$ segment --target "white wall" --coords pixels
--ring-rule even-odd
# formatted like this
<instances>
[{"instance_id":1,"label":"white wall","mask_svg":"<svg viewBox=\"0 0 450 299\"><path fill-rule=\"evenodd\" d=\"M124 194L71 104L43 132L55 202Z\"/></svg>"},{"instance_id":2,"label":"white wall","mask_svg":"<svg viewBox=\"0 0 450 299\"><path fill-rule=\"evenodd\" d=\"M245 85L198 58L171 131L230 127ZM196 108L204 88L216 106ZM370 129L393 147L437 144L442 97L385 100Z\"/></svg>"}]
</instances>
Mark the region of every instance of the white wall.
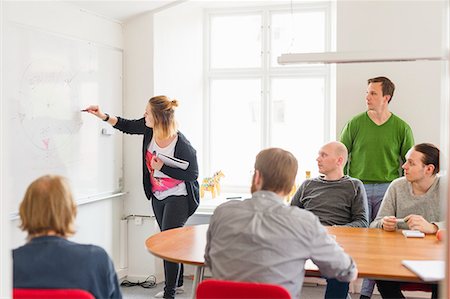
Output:
<instances>
[{"instance_id":1,"label":"white wall","mask_svg":"<svg viewBox=\"0 0 450 299\"><path fill-rule=\"evenodd\" d=\"M187 2L155 14L154 19L154 78L155 94L166 94L179 100L180 104L176 112L176 116L180 130L188 139L197 151L199 159L199 169L202 170L203 142L203 77L203 9L199 3Z\"/></svg>"},{"instance_id":2,"label":"white wall","mask_svg":"<svg viewBox=\"0 0 450 299\"><path fill-rule=\"evenodd\" d=\"M337 51L350 51L403 52L417 51L424 54L442 53L445 46L443 19L446 5L444 1L337 1ZM353 115L366 110L365 97L368 78L379 76L388 76L396 85L396 90L390 106L391 111L409 123L413 131L416 143L425 142L440 143L440 109L443 84L442 76L445 69L445 64L441 62L421 62L342 64L337 66L337 137L345 124Z\"/></svg>"},{"instance_id":3,"label":"white wall","mask_svg":"<svg viewBox=\"0 0 450 299\"><path fill-rule=\"evenodd\" d=\"M60 2L16 2L2 1L2 23L13 22L45 31L54 33L73 38L87 40L104 45L121 49L123 48L122 31L121 25L82 11L70 5ZM72 239L78 242L95 244L103 247L110 255L117 266L119 255L119 221L123 214L123 198L116 198L82 205L78 209L78 215L76 225L77 233ZM1 248L0 263L1 267L0 284L0 298L11 298L11 249L24 244L26 235L18 229L19 220L10 220L9 209L2 205ZM2 203L6 204L7 198L1 198ZM2 176L7 175L2 167ZM6 56L1 59L8 59Z\"/></svg>"},{"instance_id":4,"label":"white wall","mask_svg":"<svg viewBox=\"0 0 450 299\"><path fill-rule=\"evenodd\" d=\"M7 20L31 26L63 35L92 41L121 49L123 48L122 30L120 24L96 16L83 11L76 7L62 2L42 1L3 1L3 16Z\"/></svg>"},{"instance_id":5,"label":"white wall","mask_svg":"<svg viewBox=\"0 0 450 299\"><path fill-rule=\"evenodd\" d=\"M124 104L123 109L124 117L133 119L142 117L148 100L154 95L153 72L153 14L144 14L127 22L124 26ZM149 216L153 215L151 204L147 199L143 190L142 179L142 136L124 135L124 187L128 192L125 202L125 215L144 215ZM145 240L151 235L159 231L154 218L144 218L142 225L134 225L133 217L128 222L128 280L142 280L151 275L156 275L159 282L162 278L162 268L158 261L148 252L145 246Z\"/></svg>"}]
</instances>

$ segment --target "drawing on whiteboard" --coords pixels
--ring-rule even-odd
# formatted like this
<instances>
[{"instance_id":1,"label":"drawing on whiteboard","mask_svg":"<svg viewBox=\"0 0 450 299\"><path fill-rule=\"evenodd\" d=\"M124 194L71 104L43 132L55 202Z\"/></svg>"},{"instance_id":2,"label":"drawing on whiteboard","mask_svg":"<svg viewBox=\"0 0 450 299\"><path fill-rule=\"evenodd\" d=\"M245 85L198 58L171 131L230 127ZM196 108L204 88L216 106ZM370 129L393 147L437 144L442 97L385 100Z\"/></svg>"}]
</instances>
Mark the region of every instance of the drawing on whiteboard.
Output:
<instances>
[{"instance_id":1,"label":"drawing on whiteboard","mask_svg":"<svg viewBox=\"0 0 450 299\"><path fill-rule=\"evenodd\" d=\"M4 139L3 163L6 175L2 177L2 197L11 200L10 208L16 211L27 185L37 177L50 173L62 175L69 179L76 198L84 198L99 194L111 194L121 189L122 167L122 134L102 135L101 131L107 124L85 116L80 111L81 107L94 102L120 114L122 107L122 51L61 35L7 22L4 28L4 57L2 69L5 73L2 94L4 98L1 114L2 132Z\"/></svg>"},{"instance_id":2,"label":"drawing on whiteboard","mask_svg":"<svg viewBox=\"0 0 450 299\"><path fill-rule=\"evenodd\" d=\"M45 151L52 151L67 146L71 143L73 135L79 132L82 122L79 113L74 113L79 110L77 106L78 98L77 73L59 62L54 60L39 60L31 63L27 66L23 74L20 86L18 109L18 117L25 134L33 146Z\"/></svg>"}]
</instances>

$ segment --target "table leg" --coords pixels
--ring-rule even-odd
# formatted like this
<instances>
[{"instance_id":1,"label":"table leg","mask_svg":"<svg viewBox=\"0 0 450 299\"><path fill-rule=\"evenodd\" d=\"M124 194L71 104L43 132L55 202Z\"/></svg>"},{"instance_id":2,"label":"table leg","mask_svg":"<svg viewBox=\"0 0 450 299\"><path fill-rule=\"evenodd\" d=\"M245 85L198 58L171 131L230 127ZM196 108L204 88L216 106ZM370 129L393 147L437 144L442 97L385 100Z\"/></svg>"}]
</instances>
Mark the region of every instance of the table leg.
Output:
<instances>
[{"instance_id":1,"label":"table leg","mask_svg":"<svg viewBox=\"0 0 450 299\"><path fill-rule=\"evenodd\" d=\"M196 289L199 283L203 280L204 272L204 266L197 266L196 273L195 273L192 287L192 291L191 298L194 299L195 299L196 295Z\"/></svg>"}]
</instances>

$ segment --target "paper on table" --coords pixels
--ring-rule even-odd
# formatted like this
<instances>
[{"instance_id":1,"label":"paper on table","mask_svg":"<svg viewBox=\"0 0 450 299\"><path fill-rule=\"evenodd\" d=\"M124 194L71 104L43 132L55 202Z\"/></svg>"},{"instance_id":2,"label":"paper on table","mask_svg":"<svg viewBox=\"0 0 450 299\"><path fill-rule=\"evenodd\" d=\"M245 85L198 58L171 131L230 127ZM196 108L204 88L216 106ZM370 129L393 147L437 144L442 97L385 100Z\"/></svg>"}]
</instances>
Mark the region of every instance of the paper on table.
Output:
<instances>
[{"instance_id":1,"label":"paper on table","mask_svg":"<svg viewBox=\"0 0 450 299\"><path fill-rule=\"evenodd\" d=\"M315 271L319 270L318 266L313 263L311 259L309 259L305 261L305 265L304 266L305 270L314 270L312 271L317 270Z\"/></svg>"},{"instance_id":2,"label":"paper on table","mask_svg":"<svg viewBox=\"0 0 450 299\"><path fill-rule=\"evenodd\" d=\"M415 230L403 230L402 232L405 237L408 237L421 238L425 237L425 234L422 232Z\"/></svg>"},{"instance_id":3,"label":"paper on table","mask_svg":"<svg viewBox=\"0 0 450 299\"><path fill-rule=\"evenodd\" d=\"M188 168L189 164L189 162L173 157L168 156L158 152L157 157L163 161L163 163L167 165L168 166L178 168L185 170Z\"/></svg>"},{"instance_id":4,"label":"paper on table","mask_svg":"<svg viewBox=\"0 0 450 299\"><path fill-rule=\"evenodd\" d=\"M445 279L445 265L444 261L438 260L402 260L402 264L417 275L424 281L437 281Z\"/></svg>"}]
</instances>

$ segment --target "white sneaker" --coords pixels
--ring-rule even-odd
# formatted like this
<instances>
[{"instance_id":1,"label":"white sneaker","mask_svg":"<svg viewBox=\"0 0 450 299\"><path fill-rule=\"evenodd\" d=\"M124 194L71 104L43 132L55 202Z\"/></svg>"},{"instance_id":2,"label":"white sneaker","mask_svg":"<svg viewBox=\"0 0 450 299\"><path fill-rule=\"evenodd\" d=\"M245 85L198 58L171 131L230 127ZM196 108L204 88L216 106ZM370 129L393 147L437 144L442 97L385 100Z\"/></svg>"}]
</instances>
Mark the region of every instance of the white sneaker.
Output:
<instances>
[{"instance_id":1,"label":"white sneaker","mask_svg":"<svg viewBox=\"0 0 450 299\"><path fill-rule=\"evenodd\" d=\"M183 294L184 292L184 286L179 286L181 287L176 287L176 294Z\"/></svg>"},{"instance_id":2,"label":"white sneaker","mask_svg":"<svg viewBox=\"0 0 450 299\"><path fill-rule=\"evenodd\" d=\"M184 287L182 286L175 288L175 293L178 294L183 294L184 292ZM159 292L153 297L156 298L163 298L164 294L164 290Z\"/></svg>"}]
</instances>

